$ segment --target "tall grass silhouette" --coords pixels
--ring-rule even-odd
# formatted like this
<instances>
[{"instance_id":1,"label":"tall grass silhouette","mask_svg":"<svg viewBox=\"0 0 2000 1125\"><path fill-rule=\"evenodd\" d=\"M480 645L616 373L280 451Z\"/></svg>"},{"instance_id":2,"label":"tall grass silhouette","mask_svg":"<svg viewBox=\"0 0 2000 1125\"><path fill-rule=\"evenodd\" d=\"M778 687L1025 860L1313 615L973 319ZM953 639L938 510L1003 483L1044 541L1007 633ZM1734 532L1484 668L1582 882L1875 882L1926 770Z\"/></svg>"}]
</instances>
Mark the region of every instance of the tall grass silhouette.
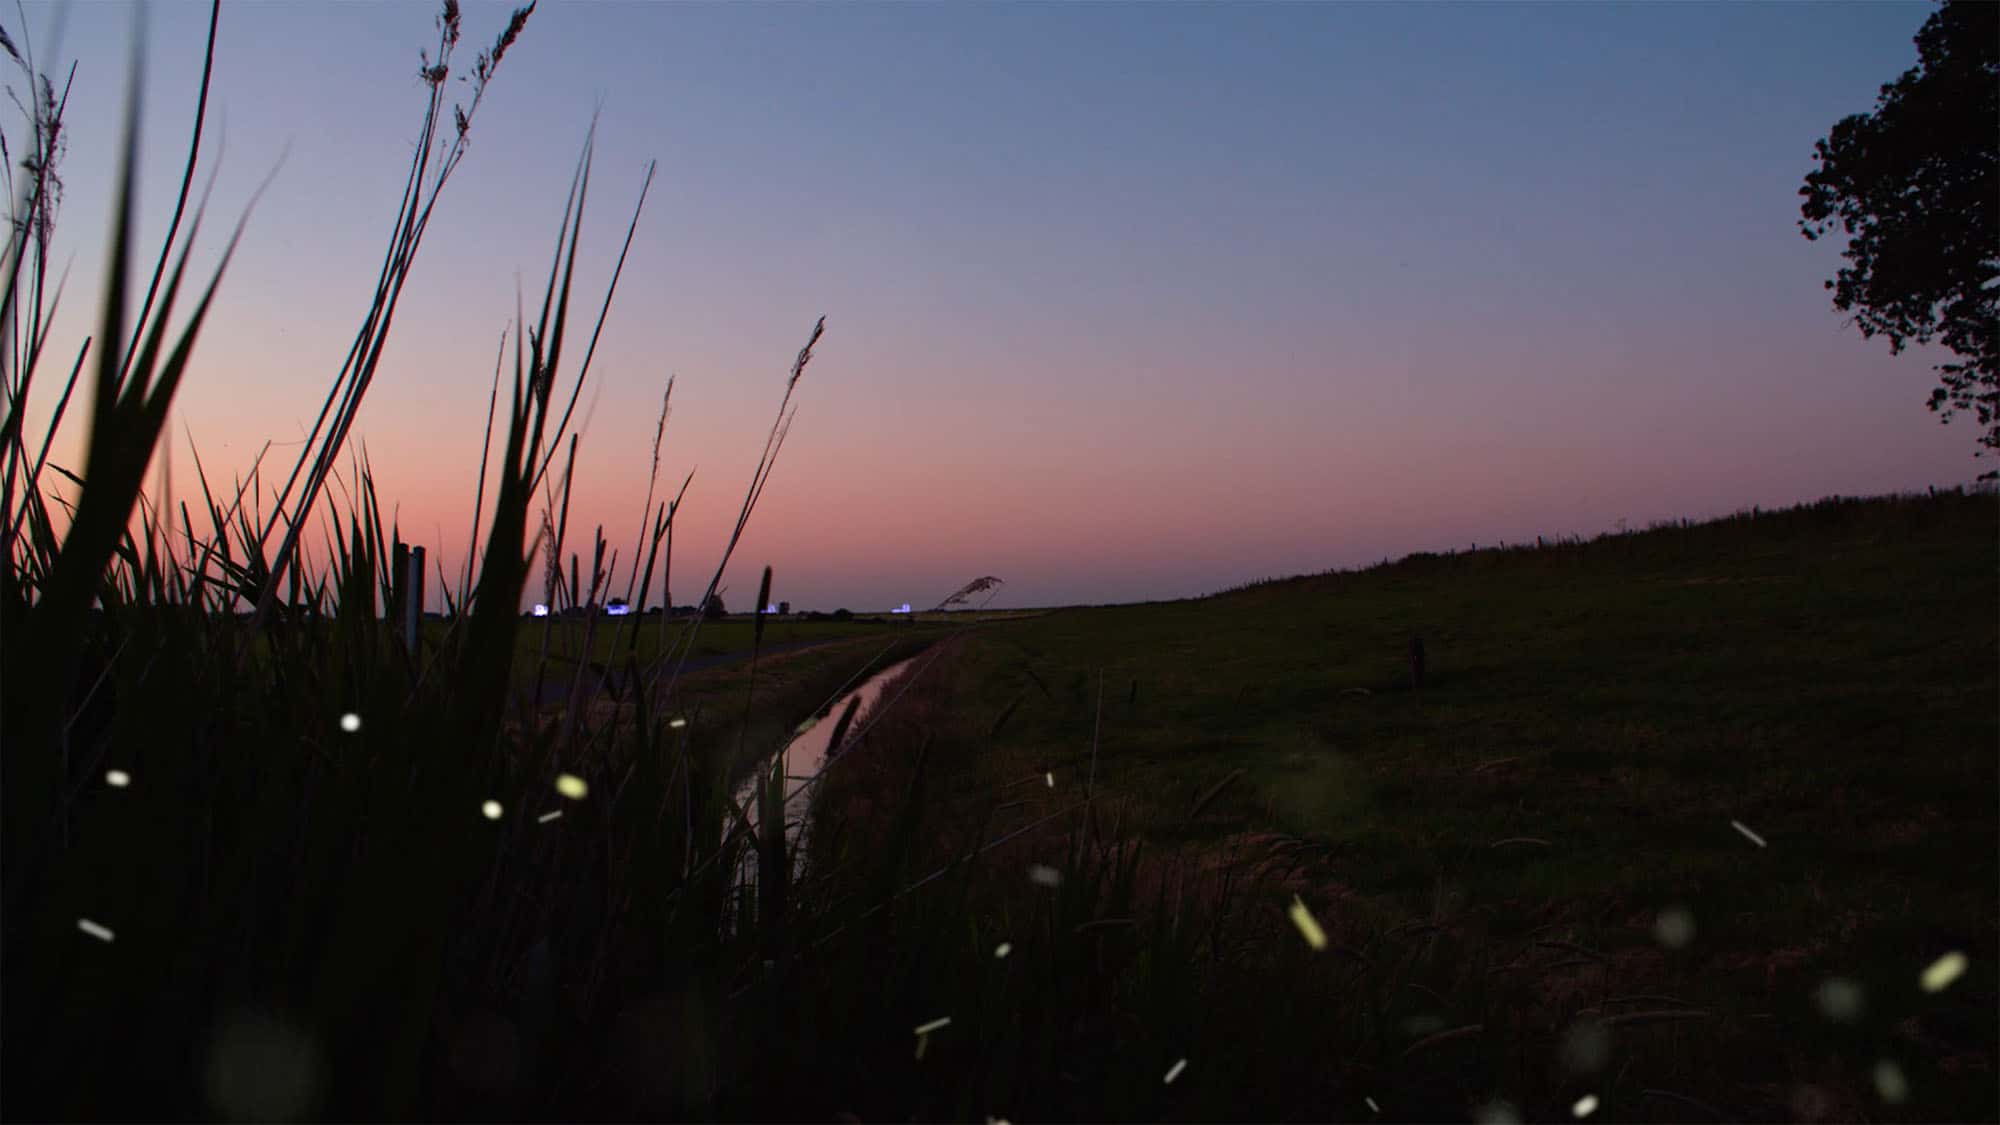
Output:
<instances>
[{"instance_id":1,"label":"tall grass silhouette","mask_svg":"<svg viewBox=\"0 0 2000 1125\"><path fill-rule=\"evenodd\" d=\"M243 222L205 282L186 276L205 210L197 201L179 230L198 168L220 7L211 4L208 48L176 211L135 319L130 317L140 85L135 57L99 332L77 348L47 431L36 441L25 421L51 350L47 244L58 206L65 98L11 36L3 45L36 89L6 252L4 417L0 419L0 615L5 624L4 1034L9 1116L417 1117L699 1116L814 1104L778 1096L769 1042L743 1038L745 1019L799 1041L829 1004L805 955L839 956L899 891L924 796L912 787L892 818L903 848L800 865L782 803L785 733L860 672L833 656L723 708L682 707L700 613L640 659L639 617L613 625L624 676L579 654L565 701L550 709L522 685L550 671L549 622L529 668L516 663L520 595L541 556L552 602L589 606L613 586L618 558L598 531L587 584L574 551L561 573L578 436L570 425L653 181L649 165L597 309L573 308L592 184L594 127L579 154L538 311L502 335L470 520L480 546L442 595L450 611L441 634L413 647L379 611L399 596L401 528L385 519L375 471L349 444L431 220L465 153L483 94L535 11L519 8L474 63L468 104L446 97L463 18L446 0L424 59L419 139L362 320L297 462L275 483L259 458L222 490L194 452L198 494L170 509L143 488L178 387L199 370L198 345ZM792 399L826 327L820 321L793 360L771 430L703 599L716 593L796 417ZM670 577L671 530L692 475L668 501L648 496L624 589L645 602L658 560ZM80 472L48 461L80 380L92 410ZM899 960L955 947L961 927L942 920L899 937ZM890 642L869 664L913 654L938 636L927 628ZM666 1065L625 1065L664 1041L674 1046ZM177 334L167 325L191 287L195 306ZM735 795L751 776L758 824ZM671 400L668 388L655 437L654 476ZM73 505L48 484L51 472L75 489ZM572 316L592 317L580 347Z\"/></svg>"}]
</instances>

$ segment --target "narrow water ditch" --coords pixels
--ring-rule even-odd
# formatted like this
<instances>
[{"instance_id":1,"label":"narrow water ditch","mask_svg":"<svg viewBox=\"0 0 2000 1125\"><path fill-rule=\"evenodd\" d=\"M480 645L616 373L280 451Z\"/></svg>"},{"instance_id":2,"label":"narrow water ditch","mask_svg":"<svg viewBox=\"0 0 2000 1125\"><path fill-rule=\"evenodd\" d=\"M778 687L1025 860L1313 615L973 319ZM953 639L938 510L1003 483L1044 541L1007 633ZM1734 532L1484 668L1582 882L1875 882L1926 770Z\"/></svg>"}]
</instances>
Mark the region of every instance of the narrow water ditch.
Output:
<instances>
[{"instance_id":1,"label":"narrow water ditch","mask_svg":"<svg viewBox=\"0 0 2000 1125\"><path fill-rule=\"evenodd\" d=\"M804 855L803 834L809 830L809 812L814 781L825 766L829 743L840 716L854 699L861 702L843 740L850 745L873 720L873 714L896 679L911 668L918 658L912 656L889 665L838 697L831 706L803 725L781 751L760 763L738 786L734 796L747 809L751 823L760 829L756 785L766 775L773 761L782 757L786 774L784 812L788 833L797 832L794 855ZM755 849L747 849L739 872L754 882L756 868Z\"/></svg>"}]
</instances>

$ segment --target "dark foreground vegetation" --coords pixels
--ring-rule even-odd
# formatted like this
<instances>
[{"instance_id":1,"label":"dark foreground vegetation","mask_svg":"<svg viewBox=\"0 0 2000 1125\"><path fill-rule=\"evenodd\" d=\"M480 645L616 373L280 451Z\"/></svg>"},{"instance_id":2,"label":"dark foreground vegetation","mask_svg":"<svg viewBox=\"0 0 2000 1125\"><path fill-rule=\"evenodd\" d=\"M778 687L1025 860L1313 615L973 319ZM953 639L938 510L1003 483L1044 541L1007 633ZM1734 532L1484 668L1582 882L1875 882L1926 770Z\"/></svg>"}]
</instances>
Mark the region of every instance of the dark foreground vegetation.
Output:
<instances>
[{"instance_id":1,"label":"dark foreground vegetation","mask_svg":"<svg viewBox=\"0 0 2000 1125\"><path fill-rule=\"evenodd\" d=\"M47 341L46 253L63 95L38 80L0 307L9 326L0 435L0 835L0 1112L19 1120L1242 1119L1568 1119L1586 1096L1598 1119L1992 1120L1995 996L1996 503L1991 495L1853 501L1534 550L1488 551L1266 585L1195 602L863 629L773 657L783 625L625 618L553 626L518 613L537 561L564 558L575 435L562 442L592 351L570 304L591 161L581 159L538 319L513 326L511 394L503 352L472 522L482 546L415 647L391 620L393 542L366 464L335 472L405 277L488 82L530 15L519 11L474 65L471 106L445 111L460 14L447 3L423 74L431 94L377 291L294 473L210 484L176 505L143 488L178 380L197 370L204 301L172 332L185 262L171 230L143 292L115 279L91 342ZM806 721L836 725L807 836L780 802L787 766L769 758ZM83 466L60 466L23 412L48 388L90 408ZM648 500L622 594L639 606L667 576L674 502ZM599 531L590 568L542 566L545 602L596 605L622 573ZM901 659L908 670L872 716L831 710L846 684ZM782 404L737 524L748 521L791 417ZM1405 689L1407 643L1421 632L1430 661L1422 692ZM139 251L114 227L110 278L123 280ZM748 659L690 674L695 659L748 648ZM1919 977L1952 952L1966 965L1955 979ZM787 375L784 404L808 364L817 328ZM518 689L529 680L569 682L552 701Z\"/></svg>"}]
</instances>

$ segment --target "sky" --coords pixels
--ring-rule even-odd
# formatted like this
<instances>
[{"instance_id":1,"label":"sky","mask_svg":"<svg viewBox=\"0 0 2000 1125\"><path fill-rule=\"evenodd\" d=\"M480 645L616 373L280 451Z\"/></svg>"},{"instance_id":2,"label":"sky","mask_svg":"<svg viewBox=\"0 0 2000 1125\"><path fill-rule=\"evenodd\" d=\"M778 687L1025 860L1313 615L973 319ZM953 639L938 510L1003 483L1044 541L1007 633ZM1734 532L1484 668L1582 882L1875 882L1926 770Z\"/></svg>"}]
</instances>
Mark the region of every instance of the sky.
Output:
<instances>
[{"instance_id":1,"label":"sky","mask_svg":"<svg viewBox=\"0 0 2000 1125\"><path fill-rule=\"evenodd\" d=\"M456 571L465 552L496 347L522 289L544 285L569 180L594 113L599 125L578 285L593 303L608 279L648 161L659 167L583 398L570 545L602 524L625 572L635 551L662 389L675 376L660 487L696 472L675 529L673 598L691 603L718 561L800 346L821 314L827 332L796 392L797 421L723 583L732 607L751 601L763 565L795 608L930 606L980 574L1006 580L993 607L1129 602L1201 595L1249 581L1438 550L1969 480L1981 467L1970 421L1944 426L1924 406L1939 357L1861 338L1828 301L1840 245L1798 235L1798 192L1816 140L1910 65L1928 3L701 4L543 1L493 80L429 230L356 431L406 534ZM216 184L194 267L210 270L257 185L276 170L222 283L174 415L176 488L191 488L190 440L214 483L241 474L268 439L267 471L290 468L367 307L424 108L418 49L435 45L434 9L415 3L225 3L202 157ZM11 36L76 69L56 259L70 270L53 346L71 355L96 319L136 9L94 1L0 15ZM207 6L175 1L147 9L140 239L154 247L168 224L200 73ZM507 21L508 5L467 2L458 74ZM57 458L81 462L81 416L57 439Z\"/></svg>"}]
</instances>

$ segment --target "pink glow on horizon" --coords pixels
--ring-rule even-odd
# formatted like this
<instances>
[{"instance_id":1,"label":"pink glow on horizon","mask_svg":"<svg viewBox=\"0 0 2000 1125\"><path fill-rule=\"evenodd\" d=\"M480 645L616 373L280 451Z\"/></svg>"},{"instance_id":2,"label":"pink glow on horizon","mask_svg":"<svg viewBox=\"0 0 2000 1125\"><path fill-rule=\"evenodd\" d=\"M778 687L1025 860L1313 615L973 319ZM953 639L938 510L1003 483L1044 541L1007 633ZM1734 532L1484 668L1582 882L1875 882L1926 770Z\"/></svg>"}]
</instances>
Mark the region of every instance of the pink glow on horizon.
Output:
<instances>
[{"instance_id":1,"label":"pink glow on horizon","mask_svg":"<svg viewBox=\"0 0 2000 1125\"><path fill-rule=\"evenodd\" d=\"M1504 9L1431 25L1413 8L1338 6L1207 11L839 9L796 13L674 6L625 12L660 24L673 63L640 59L608 6L541 11L482 111L472 155L440 208L348 452L367 444L386 511L459 584L496 342L522 286L532 319L581 126L607 94L576 298L594 312L647 158L666 158L576 416L583 436L565 546L588 564L597 525L619 554L611 594L625 596L662 387L677 375L655 500L697 470L673 538L673 600L697 600L725 543L798 345L822 312L828 333L799 388L797 423L723 584L731 608L747 607L763 565L775 567L774 596L803 609L927 607L980 573L1005 578L995 608L1194 596L1263 577L1369 563L1383 557L1809 500L1960 482L1976 473L1969 423L1943 428L1921 407L1935 355L1892 356L1842 325L1819 286L1837 259L1791 229L1812 139L1904 65L1921 9ZM175 490L196 496L189 432L219 493L265 442L302 439L366 305L416 103L408 72L428 14L270 7L225 12L216 96L232 127L213 212L233 218L283 141L294 145L229 272L175 412ZM98 292L123 9L79 8L80 85L63 234L76 258L56 348L89 334ZM169 134L189 101L199 28L158 26L147 104ZM1101 74L1092 44L1140 39L1164 75L1195 65L1202 82ZM148 150L142 227L157 236L179 171L171 144ZM1633 166L1627 116L1656 133L1673 160ZM310 65L274 61L259 46L279 31L313 47ZM298 445L274 447L263 469L267 493L290 470ZM87 414L72 414L55 459L76 465ZM1819 42L1825 73L1793 68L1795 37ZM1219 23L1206 38L1146 30L1174 20ZM212 218L194 257L201 274L220 244ZM1506 132L1513 113L1540 122L1529 140ZM794 64L774 86L760 50ZM845 44L839 63L821 57L826 33ZM918 58L906 76L874 55ZM537 562L523 604L543 597Z\"/></svg>"}]
</instances>

